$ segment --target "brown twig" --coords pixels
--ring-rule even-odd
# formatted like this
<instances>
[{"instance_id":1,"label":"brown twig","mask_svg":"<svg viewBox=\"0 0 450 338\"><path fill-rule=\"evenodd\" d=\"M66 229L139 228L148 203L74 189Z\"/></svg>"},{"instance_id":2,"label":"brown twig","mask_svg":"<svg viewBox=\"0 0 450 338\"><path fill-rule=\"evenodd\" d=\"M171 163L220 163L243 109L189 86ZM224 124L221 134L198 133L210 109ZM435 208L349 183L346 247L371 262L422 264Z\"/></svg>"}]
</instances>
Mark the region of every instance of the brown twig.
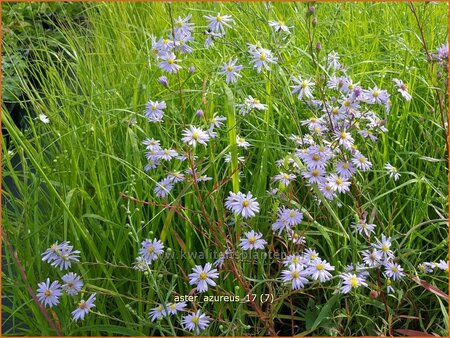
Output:
<instances>
[{"instance_id":1,"label":"brown twig","mask_svg":"<svg viewBox=\"0 0 450 338\"><path fill-rule=\"evenodd\" d=\"M52 329L56 332L57 336L62 336L62 332L58 326L50 317L50 316L44 307L39 301L35 293L32 288L28 283L27 275L23 266L18 256L11 243L8 241L6 233L3 229L2 232L2 238L5 242L8 249L19 270L21 276L23 280L30 295L37 306L39 310L49 324Z\"/></svg>"},{"instance_id":2,"label":"brown twig","mask_svg":"<svg viewBox=\"0 0 450 338\"><path fill-rule=\"evenodd\" d=\"M429 63L432 59L432 57L427 46L423 30L423 27L419 19L414 5L412 1L410 1L409 4L411 10L413 14L417 24L420 33L421 41L422 45L427 56L427 60ZM448 137L446 127L445 128L444 109L442 99L439 90L439 88L435 88L435 90L437 97L440 115L441 123L444 139L446 140L447 152L447 154L449 150Z\"/></svg>"}]
</instances>

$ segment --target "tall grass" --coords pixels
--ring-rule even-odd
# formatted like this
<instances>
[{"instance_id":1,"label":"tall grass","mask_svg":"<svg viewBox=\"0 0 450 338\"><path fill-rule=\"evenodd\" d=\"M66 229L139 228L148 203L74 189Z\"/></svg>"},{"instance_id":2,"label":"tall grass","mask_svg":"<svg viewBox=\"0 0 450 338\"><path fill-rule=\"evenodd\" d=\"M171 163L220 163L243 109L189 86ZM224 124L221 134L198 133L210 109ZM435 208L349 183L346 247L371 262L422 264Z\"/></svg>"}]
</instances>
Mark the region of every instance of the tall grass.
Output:
<instances>
[{"instance_id":1,"label":"tall grass","mask_svg":"<svg viewBox=\"0 0 450 338\"><path fill-rule=\"evenodd\" d=\"M2 123L13 139L9 150L2 141L3 194L2 227L26 272L26 280L22 279L11 252L4 248L2 296L10 303L3 306L3 320L12 326L2 333L12 335L55 335L25 287L34 288L49 276L60 277L57 272L41 260L40 254L54 241L70 240L81 252L81 261L77 268L84 278L88 290L97 292L96 309L82 324L71 322L70 311L77 305L66 299L50 316L58 321L64 335L185 335L176 321L150 323L147 312L158 303L171 301L172 291L185 296L191 291L186 275L195 264L205 264L199 259L182 259L181 252L223 251L225 243L213 236L225 236L229 226L223 224L223 202L229 191L252 191L263 203L258 228L265 234L271 233L272 210L266 194L272 177L278 173L274 163L289 151L285 136L300 133L300 121L309 117L311 113L290 95L290 74L320 75L322 71L306 47L320 41L323 47L317 54L320 61L332 50L338 51L352 78L366 87L378 86L395 92L391 78L398 77L408 83L414 100L407 104L396 94L386 124L389 131L368 153L375 169L364 180L362 205L383 232L402 244L398 251L407 272L414 276L418 262L446 260L448 244L447 212L448 206L447 161L434 88L440 88L435 69L426 61L414 17L405 3L321 3L316 5L318 24L313 33L307 22L307 3L129 3L86 4L87 28L74 25L59 28L65 39L57 52L48 47L53 41L43 37L34 48L37 59L26 70L31 74L18 73L20 78L34 77L37 83L21 82L28 101L21 101L30 122L28 129L21 131L14 126L11 115L3 108ZM291 334L291 322L295 322L295 335L359 335L390 334L393 328L409 328L444 335L448 333L447 303L407 278L402 285L405 291L389 296L388 314L380 299L371 299L365 292L345 299L333 293L333 287L325 286L298 300L270 288L271 266L266 260L253 266L241 265L253 294L275 293L281 298L272 305L261 309L283 334ZM148 137L160 139L166 148L180 142L182 128L195 122L195 112L202 107L208 117L217 112L228 117L227 131L220 134L218 143L207 149L197 149L204 173L227 183L217 189L218 180L197 187L191 186L171 196L169 206L154 198L154 185L164 174L162 170L144 172L145 159L141 141ZM162 73L151 58L150 37L166 35L170 26L170 11L174 18L192 13L192 21L200 25L205 22L202 15L219 12L233 15L236 25L212 50L204 50L202 29L195 30L195 52L189 57L196 73L169 77L169 91L157 83ZM313 216L305 233L309 244L334 265L339 268L356 261L355 252L360 243L348 226L354 221L351 201L343 198L344 208L317 203L299 195L303 208ZM275 51L285 66L269 76L257 76L248 66L237 84L224 89L215 69L231 57L248 58L241 42L260 43L273 49L279 42L266 23L270 19L282 19L294 27L289 47ZM245 303L211 303L206 309L216 319L206 332L210 335L263 335L269 331L257 311ZM434 49L447 41L447 4L417 3L416 7L428 46ZM142 240L159 236L177 257L155 265L155 273L143 274L131 268ZM270 105L265 114L237 117L233 105L249 94ZM168 106L163 127L149 123L142 114L148 99L165 100ZM246 154L246 176L238 178L233 169L238 167L234 125L253 146ZM231 294L245 295L246 291L231 272L223 287ZM402 174L401 180L395 184L382 169L386 162L396 165ZM446 275L432 274L426 280L447 292ZM233 170L225 170L223 158L230 151ZM52 122L46 126L34 118L42 112ZM204 215L218 227L208 229ZM4 53L12 53L7 45L3 45Z\"/></svg>"}]
</instances>

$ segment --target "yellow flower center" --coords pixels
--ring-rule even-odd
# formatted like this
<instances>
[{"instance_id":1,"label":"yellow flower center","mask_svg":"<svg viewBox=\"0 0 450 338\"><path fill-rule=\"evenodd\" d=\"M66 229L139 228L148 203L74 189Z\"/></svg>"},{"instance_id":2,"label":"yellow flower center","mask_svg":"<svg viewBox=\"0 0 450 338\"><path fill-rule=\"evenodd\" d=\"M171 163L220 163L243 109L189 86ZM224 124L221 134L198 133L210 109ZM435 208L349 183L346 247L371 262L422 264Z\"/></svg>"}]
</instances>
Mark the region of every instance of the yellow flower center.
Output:
<instances>
[{"instance_id":1,"label":"yellow flower center","mask_svg":"<svg viewBox=\"0 0 450 338\"><path fill-rule=\"evenodd\" d=\"M385 244L384 244L381 249L382 249L383 252L385 252L389 251L389 247Z\"/></svg>"},{"instance_id":2,"label":"yellow flower center","mask_svg":"<svg viewBox=\"0 0 450 338\"><path fill-rule=\"evenodd\" d=\"M167 61L169 65L170 63L170 65L174 64L174 59L169 58Z\"/></svg>"},{"instance_id":3,"label":"yellow flower center","mask_svg":"<svg viewBox=\"0 0 450 338\"><path fill-rule=\"evenodd\" d=\"M340 178L338 178L337 177L336 182L337 185L341 185L343 182L344 181Z\"/></svg>"},{"instance_id":4,"label":"yellow flower center","mask_svg":"<svg viewBox=\"0 0 450 338\"><path fill-rule=\"evenodd\" d=\"M199 317L195 316L191 319L192 323L197 324L198 324L199 321Z\"/></svg>"},{"instance_id":5,"label":"yellow flower center","mask_svg":"<svg viewBox=\"0 0 450 338\"><path fill-rule=\"evenodd\" d=\"M253 236L249 238L248 241L250 244L255 244L256 242L256 238Z\"/></svg>"},{"instance_id":6,"label":"yellow flower center","mask_svg":"<svg viewBox=\"0 0 450 338\"><path fill-rule=\"evenodd\" d=\"M367 160L363 157L361 157L357 160L361 163L365 163L366 161Z\"/></svg>"},{"instance_id":7,"label":"yellow flower center","mask_svg":"<svg viewBox=\"0 0 450 338\"><path fill-rule=\"evenodd\" d=\"M295 212L293 211L292 210L289 214L289 218L290 216L291 218L295 216Z\"/></svg>"},{"instance_id":8,"label":"yellow flower center","mask_svg":"<svg viewBox=\"0 0 450 338\"><path fill-rule=\"evenodd\" d=\"M392 272L397 273L398 271L397 267L394 266L391 268Z\"/></svg>"},{"instance_id":9,"label":"yellow flower center","mask_svg":"<svg viewBox=\"0 0 450 338\"><path fill-rule=\"evenodd\" d=\"M267 58L265 54L266 53L261 53L259 58L261 61L265 61Z\"/></svg>"},{"instance_id":10,"label":"yellow flower center","mask_svg":"<svg viewBox=\"0 0 450 338\"><path fill-rule=\"evenodd\" d=\"M331 191L332 190L331 186L328 185L324 188L328 191Z\"/></svg>"},{"instance_id":11,"label":"yellow flower center","mask_svg":"<svg viewBox=\"0 0 450 338\"><path fill-rule=\"evenodd\" d=\"M199 275L199 279L204 280L207 278L207 273L203 272L202 271Z\"/></svg>"},{"instance_id":12,"label":"yellow flower center","mask_svg":"<svg viewBox=\"0 0 450 338\"><path fill-rule=\"evenodd\" d=\"M359 285L358 279L355 277L351 277L350 279L350 283L351 287L355 288L356 287Z\"/></svg>"},{"instance_id":13,"label":"yellow flower center","mask_svg":"<svg viewBox=\"0 0 450 338\"><path fill-rule=\"evenodd\" d=\"M176 304L171 304L170 307L173 311L176 307Z\"/></svg>"},{"instance_id":14,"label":"yellow flower center","mask_svg":"<svg viewBox=\"0 0 450 338\"><path fill-rule=\"evenodd\" d=\"M361 227L362 229L366 229L367 228L367 224L365 223L361 223Z\"/></svg>"},{"instance_id":15,"label":"yellow flower center","mask_svg":"<svg viewBox=\"0 0 450 338\"><path fill-rule=\"evenodd\" d=\"M179 21L175 24L179 27L182 27L183 25L184 24L180 21Z\"/></svg>"},{"instance_id":16,"label":"yellow flower center","mask_svg":"<svg viewBox=\"0 0 450 338\"><path fill-rule=\"evenodd\" d=\"M86 302L83 300L81 300L79 304L79 308L81 309L85 309L87 306Z\"/></svg>"},{"instance_id":17,"label":"yellow flower center","mask_svg":"<svg viewBox=\"0 0 450 338\"><path fill-rule=\"evenodd\" d=\"M347 133L343 132L340 133L340 138L342 139L346 139L347 137Z\"/></svg>"},{"instance_id":18,"label":"yellow flower center","mask_svg":"<svg viewBox=\"0 0 450 338\"><path fill-rule=\"evenodd\" d=\"M306 81L302 81L301 85L302 89L304 89L308 87L308 83Z\"/></svg>"},{"instance_id":19,"label":"yellow flower center","mask_svg":"<svg viewBox=\"0 0 450 338\"><path fill-rule=\"evenodd\" d=\"M299 272L295 271L292 273L292 277L295 279L299 278L300 274L299 276Z\"/></svg>"},{"instance_id":20,"label":"yellow flower center","mask_svg":"<svg viewBox=\"0 0 450 338\"><path fill-rule=\"evenodd\" d=\"M316 254L311 254L310 257L311 260L314 260L318 258Z\"/></svg>"},{"instance_id":21,"label":"yellow flower center","mask_svg":"<svg viewBox=\"0 0 450 338\"><path fill-rule=\"evenodd\" d=\"M332 109L332 114L337 115L339 112L338 107L337 109L336 107Z\"/></svg>"},{"instance_id":22,"label":"yellow flower center","mask_svg":"<svg viewBox=\"0 0 450 338\"><path fill-rule=\"evenodd\" d=\"M348 163L344 163L342 166L343 169L348 169L349 165Z\"/></svg>"},{"instance_id":23,"label":"yellow flower center","mask_svg":"<svg viewBox=\"0 0 450 338\"><path fill-rule=\"evenodd\" d=\"M154 104L151 106L152 110L156 110L157 109L157 105L155 104Z\"/></svg>"},{"instance_id":24,"label":"yellow flower center","mask_svg":"<svg viewBox=\"0 0 450 338\"><path fill-rule=\"evenodd\" d=\"M248 200L244 200L242 204L244 207L248 207L250 203Z\"/></svg>"},{"instance_id":25,"label":"yellow flower center","mask_svg":"<svg viewBox=\"0 0 450 338\"><path fill-rule=\"evenodd\" d=\"M295 263L299 263L299 259L300 258L296 257L292 259L292 262Z\"/></svg>"},{"instance_id":26,"label":"yellow flower center","mask_svg":"<svg viewBox=\"0 0 450 338\"><path fill-rule=\"evenodd\" d=\"M344 106L347 107L349 107L351 103L349 100L345 100L344 102Z\"/></svg>"},{"instance_id":27,"label":"yellow flower center","mask_svg":"<svg viewBox=\"0 0 450 338\"><path fill-rule=\"evenodd\" d=\"M320 160L320 156L318 154L314 154L312 157L313 160L316 161Z\"/></svg>"},{"instance_id":28,"label":"yellow flower center","mask_svg":"<svg viewBox=\"0 0 450 338\"><path fill-rule=\"evenodd\" d=\"M216 20L217 22L221 22L222 21L222 17L218 15L217 17L216 15Z\"/></svg>"},{"instance_id":29,"label":"yellow flower center","mask_svg":"<svg viewBox=\"0 0 450 338\"><path fill-rule=\"evenodd\" d=\"M317 177L319 174L318 170L314 170L313 169L312 174L313 177Z\"/></svg>"},{"instance_id":30,"label":"yellow flower center","mask_svg":"<svg viewBox=\"0 0 450 338\"><path fill-rule=\"evenodd\" d=\"M52 290L45 290L44 292L44 296L47 297L51 296L52 294Z\"/></svg>"},{"instance_id":31,"label":"yellow flower center","mask_svg":"<svg viewBox=\"0 0 450 338\"><path fill-rule=\"evenodd\" d=\"M316 265L316 269L319 271L325 270L324 269L324 265L321 263L320 263Z\"/></svg>"},{"instance_id":32,"label":"yellow flower center","mask_svg":"<svg viewBox=\"0 0 450 338\"><path fill-rule=\"evenodd\" d=\"M260 102L260 100L255 98L254 100L254 104L259 104Z\"/></svg>"},{"instance_id":33,"label":"yellow flower center","mask_svg":"<svg viewBox=\"0 0 450 338\"><path fill-rule=\"evenodd\" d=\"M154 247L153 246L149 246L147 249L147 252L151 254L152 253L154 252Z\"/></svg>"},{"instance_id":34,"label":"yellow flower center","mask_svg":"<svg viewBox=\"0 0 450 338\"><path fill-rule=\"evenodd\" d=\"M376 91L376 90L372 92L372 96L374 97L378 97L379 95L379 91Z\"/></svg>"},{"instance_id":35,"label":"yellow flower center","mask_svg":"<svg viewBox=\"0 0 450 338\"><path fill-rule=\"evenodd\" d=\"M197 133L193 133L192 136L193 139L196 140L199 138L199 134Z\"/></svg>"},{"instance_id":36,"label":"yellow flower center","mask_svg":"<svg viewBox=\"0 0 450 338\"><path fill-rule=\"evenodd\" d=\"M311 119L310 117L310 122L314 122L312 123L317 122L317 118L316 117L312 117Z\"/></svg>"},{"instance_id":37,"label":"yellow flower center","mask_svg":"<svg viewBox=\"0 0 450 338\"><path fill-rule=\"evenodd\" d=\"M164 39L164 44L168 44L170 41L170 39Z\"/></svg>"},{"instance_id":38,"label":"yellow flower center","mask_svg":"<svg viewBox=\"0 0 450 338\"><path fill-rule=\"evenodd\" d=\"M227 70L228 72L232 72L234 68L234 67L230 65L231 66L227 66Z\"/></svg>"}]
</instances>

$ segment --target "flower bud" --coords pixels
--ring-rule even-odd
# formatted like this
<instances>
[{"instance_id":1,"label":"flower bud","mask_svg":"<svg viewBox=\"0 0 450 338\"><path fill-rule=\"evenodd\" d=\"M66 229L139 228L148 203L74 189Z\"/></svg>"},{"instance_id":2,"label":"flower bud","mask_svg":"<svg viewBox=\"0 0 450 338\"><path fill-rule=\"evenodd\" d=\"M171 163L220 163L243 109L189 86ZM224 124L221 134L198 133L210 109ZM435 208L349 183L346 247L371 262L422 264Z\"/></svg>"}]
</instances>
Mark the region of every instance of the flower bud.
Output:
<instances>
[{"instance_id":1,"label":"flower bud","mask_svg":"<svg viewBox=\"0 0 450 338\"><path fill-rule=\"evenodd\" d=\"M197 110L196 114L197 115L195 116L200 118L204 116L204 113L202 109L198 109L200 110Z\"/></svg>"},{"instance_id":2,"label":"flower bud","mask_svg":"<svg viewBox=\"0 0 450 338\"><path fill-rule=\"evenodd\" d=\"M317 42L316 47L316 48L318 51L322 49L322 47L321 42Z\"/></svg>"},{"instance_id":3,"label":"flower bud","mask_svg":"<svg viewBox=\"0 0 450 338\"><path fill-rule=\"evenodd\" d=\"M308 15L313 15L315 12L316 11L314 6L313 6L309 7L309 8L307 12Z\"/></svg>"},{"instance_id":4,"label":"flower bud","mask_svg":"<svg viewBox=\"0 0 450 338\"><path fill-rule=\"evenodd\" d=\"M196 70L195 66L190 66L189 69L189 73L192 74L193 74Z\"/></svg>"},{"instance_id":5,"label":"flower bud","mask_svg":"<svg viewBox=\"0 0 450 338\"><path fill-rule=\"evenodd\" d=\"M379 294L380 293L375 290L371 290L369 295L370 295L371 298L374 299L378 298Z\"/></svg>"},{"instance_id":6,"label":"flower bud","mask_svg":"<svg viewBox=\"0 0 450 338\"><path fill-rule=\"evenodd\" d=\"M317 25L317 17L314 17L312 21L313 28L314 27L318 26Z\"/></svg>"},{"instance_id":7,"label":"flower bud","mask_svg":"<svg viewBox=\"0 0 450 338\"><path fill-rule=\"evenodd\" d=\"M160 77L159 78L159 83L165 87L168 87L168 80L166 76L162 76Z\"/></svg>"}]
</instances>

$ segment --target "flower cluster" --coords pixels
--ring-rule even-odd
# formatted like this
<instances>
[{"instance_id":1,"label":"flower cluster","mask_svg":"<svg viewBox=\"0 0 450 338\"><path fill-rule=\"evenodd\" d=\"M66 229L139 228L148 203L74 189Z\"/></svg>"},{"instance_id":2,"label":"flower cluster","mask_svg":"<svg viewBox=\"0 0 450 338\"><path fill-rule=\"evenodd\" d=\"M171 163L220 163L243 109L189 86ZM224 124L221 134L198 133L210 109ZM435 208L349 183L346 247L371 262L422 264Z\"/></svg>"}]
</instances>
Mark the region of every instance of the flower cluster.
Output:
<instances>
[{"instance_id":1,"label":"flower cluster","mask_svg":"<svg viewBox=\"0 0 450 338\"><path fill-rule=\"evenodd\" d=\"M81 292L84 284L81 278L75 273L69 272L61 277L63 283L56 281L51 282L49 277L45 282L38 283L37 296L38 300L45 306L49 306L51 308L59 304L60 298L64 293L69 296L76 296ZM70 242L63 242L59 244L56 242L42 254L42 260L61 270L65 270L71 267L72 262L78 262L79 255L80 251L73 250L73 246L70 245ZM92 307L95 307L96 294L94 292L87 300L81 299L76 309L72 313L72 318L76 321L79 319L84 320L86 315Z\"/></svg>"}]
</instances>

